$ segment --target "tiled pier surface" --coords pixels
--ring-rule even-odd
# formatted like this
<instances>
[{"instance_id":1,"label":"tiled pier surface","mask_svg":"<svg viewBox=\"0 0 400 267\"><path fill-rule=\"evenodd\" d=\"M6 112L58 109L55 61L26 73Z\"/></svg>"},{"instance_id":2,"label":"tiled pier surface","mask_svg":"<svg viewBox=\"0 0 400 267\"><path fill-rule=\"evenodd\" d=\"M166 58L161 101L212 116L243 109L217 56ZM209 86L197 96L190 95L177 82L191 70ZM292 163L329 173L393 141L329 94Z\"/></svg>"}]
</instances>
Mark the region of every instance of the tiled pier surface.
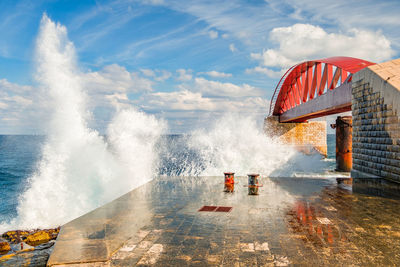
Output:
<instances>
[{"instance_id":1,"label":"tiled pier surface","mask_svg":"<svg viewBox=\"0 0 400 267\"><path fill-rule=\"evenodd\" d=\"M223 193L223 177L188 177L178 178L169 177L158 179L118 199L113 202L63 226L48 265L82 266L144 266L148 265L161 266L255 266L328 265L361 266L369 265L396 266L400 261L400 216L398 212L400 201L395 199L354 193L349 185L337 185L335 179L289 178L260 178L265 187L260 188L258 196L247 196L246 178L238 178L234 193ZM227 206L234 207L230 212L197 212L204 205Z\"/></svg>"}]
</instances>

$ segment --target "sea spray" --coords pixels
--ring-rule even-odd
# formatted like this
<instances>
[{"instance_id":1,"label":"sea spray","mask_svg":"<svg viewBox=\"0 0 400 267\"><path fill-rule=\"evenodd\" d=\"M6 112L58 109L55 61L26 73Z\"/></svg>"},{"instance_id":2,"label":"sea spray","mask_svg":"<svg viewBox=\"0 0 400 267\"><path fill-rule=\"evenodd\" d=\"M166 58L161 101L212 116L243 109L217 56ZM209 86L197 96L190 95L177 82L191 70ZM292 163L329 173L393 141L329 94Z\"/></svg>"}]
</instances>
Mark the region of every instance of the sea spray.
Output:
<instances>
[{"instance_id":1,"label":"sea spray","mask_svg":"<svg viewBox=\"0 0 400 267\"><path fill-rule=\"evenodd\" d=\"M286 177L295 176L303 176L302 174L311 172L318 173L330 168L331 164L323 161L321 155L305 155L299 152L293 147L282 143L276 138L268 136L262 131L262 127L257 124L257 119L253 117L236 113L229 113L215 119L208 129L198 129L185 136L175 137L169 137L167 141L169 145L161 146L166 148L161 153L162 163L160 167L160 173L165 175L200 176L209 176L222 175L224 171L233 171L236 175L245 176L249 173L259 173L264 176Z\"/></svg>"},{"instance_id":2,"label":"sea spray","mask_svg":"<svg viewBox=\"0 0 400 267\"><path fill-rule=\"evenodd\" d=\"M142 112L135 111L135 109L132 108L119 111L110 124L107 131L107 138L110 148L119 164L122 166L123 176L128 177L134 177L134 179L125 179L132 184L128 184L128 188L142 184L149 181L149 177L154 177L157 172L159 164L159 139L166 129L166 123Z\"/></svg>"},{"instance_id":3,"label":"sea spray","mask_svg":"<svg viewBox=\"0 0 400 267\"><path fill-rule=\"evenodd\" d=\"M154 147L165 128L165 124L146 114L139 112L132 108L119 111L108 128L109 137L107 141L95 131L88 128L87 123L90 113L86 106L87 99L76 63L75 49L72 43L68 40L66 28L51 21L45 14L41 21L40 31L37 41L37 52L36 56L37 68L36 78L49 103L48 108L51 114L46 131L47 139L42 149L42 155L37 167L37 171L28 179L26 191L21 195L17 209L18 216L10 222L0 225L0 232L13 228L24 228L51 227L63 224L121 195L153 178L157 167L157 154Z\"/></svg>"},{"instance_id":4,"label":"sea spray","mask_svg":"<svg viewBox=\"0 0 400 267\"><path fill-rule=\"evenodd\" d=\"M233 171L237 175L246 175L251 172L259 173L263 175L267 175L284 163L295 154L294 150L280 144L275 140L265 135L252 117L236 114L226 114L214 122L210 130L199 130L194 132L189 144L192 149L196 149L205 163L205 168L199 175L214 175L218 174L223 170Z\"/></svg>"}]
</instances>

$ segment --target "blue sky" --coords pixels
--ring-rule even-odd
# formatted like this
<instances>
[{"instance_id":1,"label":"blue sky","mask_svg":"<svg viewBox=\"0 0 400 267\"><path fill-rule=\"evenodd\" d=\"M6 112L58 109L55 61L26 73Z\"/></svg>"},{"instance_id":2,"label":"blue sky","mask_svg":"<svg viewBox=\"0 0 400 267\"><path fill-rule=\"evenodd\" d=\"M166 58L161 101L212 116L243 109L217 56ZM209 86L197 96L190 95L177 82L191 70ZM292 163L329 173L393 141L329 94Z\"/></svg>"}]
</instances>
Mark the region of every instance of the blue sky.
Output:
<instances>
[{"instance_id":1,"label":"blue sky","mask_svg":"<svg viewBox=\"0 0 400 267\"><path fill-rule=\"evenodd\" d=\"M34 77L35 71L35 45L41 18L45 13L54 21L66 26L69 39L74 43L86 91L90 99L89 109L93 113L92 126L102 132L118 108L126 106L132 106L168 121L170 133L183 133L209 123L210 119L226 112L236 112L256 116L261 122L268 110L269 100L282 73L290 66L301 61L333 56L353 56L376 62L388 61L399 56L400 37L398 31L400 24L400 1L307 1L303 0L215 1L122 0L118 1L43 1L39 0L25 1L2 0L0 4L0 122L0 134L25 133L41 133L43 117L42 104Z\"/></svg>"}]
</instances>

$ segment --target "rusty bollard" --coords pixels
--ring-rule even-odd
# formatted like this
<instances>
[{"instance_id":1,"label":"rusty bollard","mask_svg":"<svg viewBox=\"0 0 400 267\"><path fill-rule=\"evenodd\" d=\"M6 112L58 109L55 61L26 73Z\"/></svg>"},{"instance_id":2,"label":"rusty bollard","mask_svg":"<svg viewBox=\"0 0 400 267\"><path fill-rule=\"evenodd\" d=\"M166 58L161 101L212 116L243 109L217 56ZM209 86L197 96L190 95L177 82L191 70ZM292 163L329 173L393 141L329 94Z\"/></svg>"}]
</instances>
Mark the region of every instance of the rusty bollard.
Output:
<instances>
[{"instance_id":1,"label":"rusty bollard","mask_svg":"<svg viewBox=\"0 0 400 267\"><path fill-rule=\"evenodd\" d=\"M225 176L224 189L225 192L230 192L231 194L234 190L234 173L230 172L225 172L224 175Z\"/></svg>"},{"instance_id":2,"label":"rusty bollard","mask_svg":"<svg viewBox=\"0 0 400 267\"><path fill-rule=\"evenodd\" d=\"M258 195L258 188L262 185L260 185L258 180L259 174L248 174L248 195Z\"/></svg>"},{"instance_id":3,"label":"rusty bollard","mask_svg":"<svg viewBox=\"0 0 400 267\"><path fill-rule=\"evenodd\" d=\"M336 169L339 171L350 172L352 168L352 116L342 116L344 117L338 116L335 124L331 125L332 128L336 128Z\"/></svg>"}]
</instances>

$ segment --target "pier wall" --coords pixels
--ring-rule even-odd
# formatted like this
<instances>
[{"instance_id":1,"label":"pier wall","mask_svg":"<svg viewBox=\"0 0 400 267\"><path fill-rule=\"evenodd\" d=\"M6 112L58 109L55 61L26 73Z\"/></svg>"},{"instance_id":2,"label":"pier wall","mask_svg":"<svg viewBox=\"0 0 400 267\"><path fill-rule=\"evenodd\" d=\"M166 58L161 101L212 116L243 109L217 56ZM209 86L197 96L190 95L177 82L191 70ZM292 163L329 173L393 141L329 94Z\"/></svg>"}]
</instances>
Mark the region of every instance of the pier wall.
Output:
<instances>
[{"instance_id":1,"label":"pier wall","mask_svg":"<svg viewBox=\"0 0 400 267\"><path fill-rule=\"evenodd\" d=\"M357 178L363 178L367 177L376 178L385 178L393 181L400 182L400 127L399 123L400 107L400 59L370 66L354 74L352 80L352 105L353 127L353 135L352 139L353 147L352 152L353 162L352 177Z\"/></svg>"},{"instance_id":2,"label":"pier wall","mask_svg":"<svg viewBox=\"0 0 400 267\"><path fill-rule=\"evenodd\" d=\"M282 143L294 146L298 150L308 154L317 152L327 157L327 142L326 121L314 121L302 123L280 123L278 116L271 116L265 118L264 123L264 130L268 135L273 136L279 136L279 138Z\"/></svg>"}]
</instances>

